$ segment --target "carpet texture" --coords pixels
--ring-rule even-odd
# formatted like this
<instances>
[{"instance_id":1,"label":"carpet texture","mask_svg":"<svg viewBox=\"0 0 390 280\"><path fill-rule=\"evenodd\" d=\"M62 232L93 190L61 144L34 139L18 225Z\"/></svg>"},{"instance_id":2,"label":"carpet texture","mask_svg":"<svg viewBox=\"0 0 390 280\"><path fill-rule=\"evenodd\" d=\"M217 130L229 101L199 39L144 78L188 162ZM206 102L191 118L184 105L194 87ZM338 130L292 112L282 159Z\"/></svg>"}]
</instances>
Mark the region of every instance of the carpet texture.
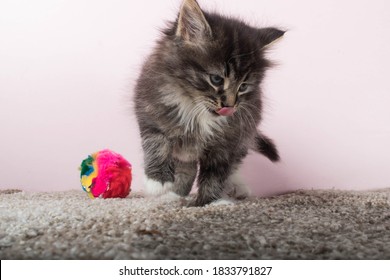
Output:
<instances>
[{"instance_id":1,"label":"carpet texture","mask_svg":"<svg viewBox=\"0 0 390 280\"><path fill-rule=\"evenodd\" d=\"M233 205L213 205L200 208L188 208L184 206L185 201L171 201L167 199L157 199L145 198L138 194L131 194L127 199L91 200L83 191L74 191L55 193L27 193L10 190L0 192L0 259L7 259L390 259L390 189L368 192L350 192L330 190L302 191L270 198L254 198L240 201Z\"/></svg>"}]
</instances>

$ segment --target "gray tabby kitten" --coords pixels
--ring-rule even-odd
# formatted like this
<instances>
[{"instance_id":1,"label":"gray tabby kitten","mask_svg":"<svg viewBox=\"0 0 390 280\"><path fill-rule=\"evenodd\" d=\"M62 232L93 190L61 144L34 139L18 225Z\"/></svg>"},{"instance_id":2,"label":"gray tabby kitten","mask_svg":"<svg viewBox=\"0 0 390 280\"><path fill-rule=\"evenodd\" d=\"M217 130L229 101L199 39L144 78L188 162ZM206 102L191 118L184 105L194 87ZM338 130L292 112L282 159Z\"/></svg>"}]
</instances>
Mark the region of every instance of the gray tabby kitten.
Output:
<instances>
[{"instance_id":1,"label":"gray tabby kitten","mask_svg":"<svg viewBox=\"0 0 390 280\"><path fill-rule=\"evenodd\" d=\"M221 198L226 193L235 196L245 195L240 189L243 185L237 177L237 169L250 149L260 152L275 162L280 158L273 141L256 131L261 119L262 105L260 85L266 70L271 65L264 56L266 47L285 33L275 28L253 28L240 21L202 11L196 0L184 0L177 18L165 32L154 51L145 63L136 86L135 109L142 140L146 180L146 193L163 194L171 191L181 196L188 196L198 173L198 194L190 206L203 206Z\"/></svg>"}]
</instances>

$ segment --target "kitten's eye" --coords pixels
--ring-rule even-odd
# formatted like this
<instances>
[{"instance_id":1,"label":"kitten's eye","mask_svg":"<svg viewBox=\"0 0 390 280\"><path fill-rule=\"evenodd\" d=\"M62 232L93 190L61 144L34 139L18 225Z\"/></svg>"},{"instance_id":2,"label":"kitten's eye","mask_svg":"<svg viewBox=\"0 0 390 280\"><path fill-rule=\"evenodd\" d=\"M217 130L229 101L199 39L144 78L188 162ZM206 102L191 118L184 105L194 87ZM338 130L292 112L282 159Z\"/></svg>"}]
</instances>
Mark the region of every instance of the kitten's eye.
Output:
<instances>
[{"instance_id":1,"label":"kitten's eye","mask_svg":"<svg viewBox=\"0 0 390 280\"><path fill-rule=\"evenodd\" d=\"M221 77L217 75L210 75L210 79L211 83L215 86L219 86L223 85L224 81L225 80Z\"/></svg>"},{"instance_id":2,"label":"kitten's eye","mask_svg":"<svg viewBox=\"0 0 390 280\"><path fill-rule=\"evenodd\" d=\"M245 92L248 88L248 84L244 83L242 84L241 84L239 88L239 92Z\"/></svg>"}]
</instances>

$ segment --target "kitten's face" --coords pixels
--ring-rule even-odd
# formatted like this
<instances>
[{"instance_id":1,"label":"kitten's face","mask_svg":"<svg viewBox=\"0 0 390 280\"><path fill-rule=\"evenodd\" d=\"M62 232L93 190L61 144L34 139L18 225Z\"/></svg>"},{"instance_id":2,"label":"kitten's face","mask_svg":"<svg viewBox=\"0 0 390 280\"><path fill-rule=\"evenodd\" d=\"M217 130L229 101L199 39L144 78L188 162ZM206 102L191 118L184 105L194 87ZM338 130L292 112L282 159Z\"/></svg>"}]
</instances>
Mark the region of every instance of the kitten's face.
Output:
<instances>
[{"instance_id":1,"label":"kitten's face","mask_svg":"<svg viewBox=\"0 0 390 280\"><path fill-rule=\"evenodd\" d=\"M200 104L214 116L231 116L246 104L250 105L251 99L260 97L258 87L269 63L264 59L263 54L265 47L285 33L274 28L260 29L253 28L239 21L222 17L217 15L204 13L200 8L195 0L185 0L173 29L167 32L168 37L173 43L171 50L171 68L175 70L174 74L176 81L185 92L186 96L190 97L195 104Z\"/></svg>"},{"instance_id":2,"label":"kitten's face","mask_svg":"<svg viewBox=\"0 0 390 280\"><path fill-rule=\"evenodd\" d=\"M192 93L194 98L203 102L210 112L217 115L232 115L239 106L241 102L249 98L252 94L256 92L267 63L262 57L259 47L251 38L245 38L234 29L228 35L226 31L222 29L218 32L213 32L215 34L210 42L206 42L201 46L193 46L187 45L180 52L180 56L184 59L186 66L183 65L185 76L182 77L189 87L193 87L197 90L189 90L188 93ZM232 37L236 37L236 43Z\"/></svg>"}]
</instances>

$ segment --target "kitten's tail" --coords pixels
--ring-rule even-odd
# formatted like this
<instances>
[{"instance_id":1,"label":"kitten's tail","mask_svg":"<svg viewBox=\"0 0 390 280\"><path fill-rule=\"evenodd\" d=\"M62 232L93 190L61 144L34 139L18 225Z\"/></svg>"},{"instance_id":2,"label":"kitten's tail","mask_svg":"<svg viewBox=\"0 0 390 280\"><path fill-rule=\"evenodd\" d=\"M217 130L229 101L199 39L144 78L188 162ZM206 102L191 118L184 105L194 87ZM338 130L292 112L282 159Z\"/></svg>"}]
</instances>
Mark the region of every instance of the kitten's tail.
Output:
<instances>
[{"instance_id":1,"label":"kitten's tail","mask_svg":"<svg viewBox=\"0 0 390 280\"><path fill-rule=\"evenodd\" d=\"M259 131L255 137L254 147L252 147L253 150L262 154L267 157L267 158L273 162L276 162L280 160L280 157L277 149L272 139L269 138L260 132Z\"/></svg>"}]
</instances>

